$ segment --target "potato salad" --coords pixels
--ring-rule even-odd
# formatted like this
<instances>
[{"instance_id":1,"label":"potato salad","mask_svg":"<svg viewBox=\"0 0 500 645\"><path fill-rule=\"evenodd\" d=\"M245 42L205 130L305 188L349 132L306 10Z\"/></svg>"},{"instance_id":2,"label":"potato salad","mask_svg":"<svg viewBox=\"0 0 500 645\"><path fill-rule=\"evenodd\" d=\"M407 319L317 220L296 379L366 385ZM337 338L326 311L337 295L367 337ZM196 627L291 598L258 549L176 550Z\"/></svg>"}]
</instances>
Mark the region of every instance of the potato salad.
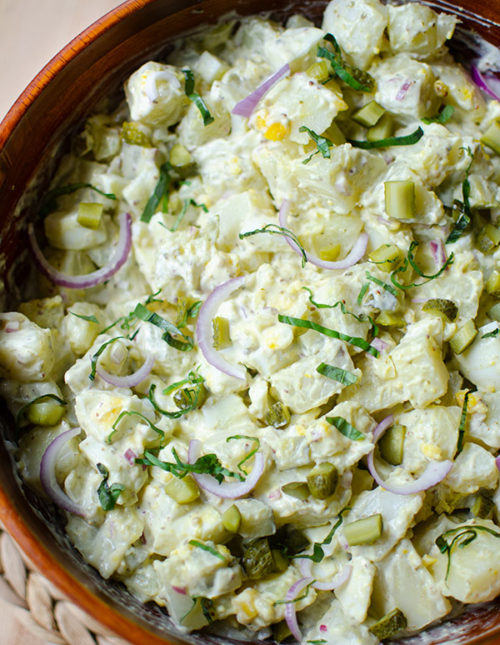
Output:
<instances>
[{"instance_id":1,"label":"potato salad","mask_svg":"<svg viewBox=\"0 0 500 645\"><path fill-rule=\"evenodd\" d=\"M368 645L422 631L467 604L488 601L500 594L500 160L500 106L490 69L480 59L467 69L454 61L446 45L456 28L456 18L415 3L393 6L374 0L331 0L319 24L295 14L283 25L264 17L233 18L174 43L165 59L146 62L125 81L121 102L103 106L85 122L38 203L27 232L39 286L11 312L0 314L0 391L17 425L16 459L21 478L59 509L74 547L105 578L120 581L139 601L158 603L183 632L205 629L235 639L334 645Z\"/></svg>"}]
</instances>

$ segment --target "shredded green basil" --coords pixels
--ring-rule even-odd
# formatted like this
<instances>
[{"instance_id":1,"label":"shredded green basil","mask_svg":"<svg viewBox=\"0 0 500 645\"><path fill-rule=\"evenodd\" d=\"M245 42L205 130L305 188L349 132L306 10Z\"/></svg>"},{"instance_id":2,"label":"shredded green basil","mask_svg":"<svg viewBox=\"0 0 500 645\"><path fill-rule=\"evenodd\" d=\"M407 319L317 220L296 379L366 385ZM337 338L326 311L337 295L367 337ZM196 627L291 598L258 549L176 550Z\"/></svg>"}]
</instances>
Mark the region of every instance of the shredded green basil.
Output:
<instances>
[{"instance_id":1,"label":"shredded green basil","mask_svg":"<svg viewBox=\"0 0 500 645\"><path fill-rule=\"evenodd\" d=\"M163 331L162 339L166 341L171 346L181 351L189 351L193 349L194 343L192 338L183 334L173 323L155 313L148 310L147 307L140 303L138 303L133 313L136 318L155 325ZM179 340L173 337L173 335L180 336L185 340Z\"/></svg>"},{"instance_id":2,"label":"shredded green basil","mask_svg":"<svg viewBox=\"0 0 500 645\"><path fill-rule=\"evenodd\" d=\"M195 301L192 305L186 306L178 312L178 316L176 321L176 325L179 330L185 327L190 319L195 319L197 316L202 305L202 301Z\"/></svg>"},{"instance_id":3,"label":"shredded green basil","mask_svg":"<svg viewBox=\"0 0 500 645\"><path fill-rule=\"evenodd\" d=\"M465 178L462 184L462 194L463 202L457 201L462 213L456 222L445 243L452 243L456 242L470 225L472 217L470 203L470 187L469 176L471 167L474 160L474 156L470 148L461 148L466 150L471 160L465 172Z\"/></svg>"},{"instance_id":4,"label":"shredded green basil","mask_svg":"<svg viewBox=\"0 0 500 645\"><path fill-rule=\"evenodd\" d=\"M242 468L242 464L243 464L253 457L258 450L260 446L260 440L256 437L251 436L247 435L234 435L227 438L226 442L237 439L240 440L247 440L251 441L256 442L256 446L236 465L245 475L249 474Z\"/></svg>"},{"instance_id":5,"label":"shredded green basil","mask_svg":"<svg viewBox=\"0 0 500 645\"><path fill-rule=\"evenodd\" d=\"M283 323L302 328L310 329L318 332L330 337L341 340L366 351L376 357L378 357L379 351L363 338L350 336L328 328L309 320L292 317L279 314L278 316L278 320Z\"/></svg>"},{"instance_id":6,"label":"shredded green basil","mask_svg":"<svg viewBox=\"0 0 500 645\"><path fill-rule=\"evenodd\" d=\"M159 169L159 178L152 195L147 202L140 218L140 221L148 223L157 210L161 201L162 205L161 208L162 212L166 212L168 209L168 199L171 181L170 170L173 168L169 162L165 162Z\"/></svg>"},{"instance_id":7,"label":"shredded green basil","mask_svg":"<svg viewBox=\"0 0 500 645\"><path fill-rule=\"evenodd\" d=\"M126 316L121 317L116 320L101 331L99 335L106 333L110 329L119 323L121 323L120 328L124 330L129 331L131 327L137 321L137 317L134 310ZM161 292L161 288L154 293L148 296L144 302L144 306L156 302L162 302L162 300L155 297Z\"/></svg>"},{"instance_id":8,"label":"shredded green basil","mask_svg":"<svg viewBox=\"0 0 500 645\"><path fill-rule=\"evenodd\" d=\"M204 379L200 376L201 381L188 381L191 383L196 383L195 388L186 388L183 390L187 393L188 401L186 407L184 407L175 411L168 411L161 408L155 399L154 393L156 388L156 384L151 384L147 395L149 400L157 412L166 417L172 419L177 419L187 414L197 408L198 406L203 385Z\"/></svg>"},{"instance_id":9,"label":"shredded green basil","mask_svg":"<svg viewBox=\"0 0 500 645\"><path fill-rule=\"evenodd\" d=\"M343 514L350 510L350 507L344 507L339 514L337 520L324 540L320 543L313 543L313 553L310 555L304 555L300 554L292 557L292 559L302 558L311 560L315 563L321 562L324 557L324 552L322 547L330 544L336 532L341 525L343 521Z\"/></svg>"},{"instance_id":10,"label":"shredded green basil","mask_svg":"<svg viewBox=\"0 0 500 645\"><path fill-rule=\"evenodd\" d=\"M433 117L426 117L421 120L426 124L436 123L445 124L451 119L453 115L455 110L454 106L450 105L446 105L438 114Z\"/></svg>"},{"instance_id":11,"label":"shredded green basil","mask_svg":"<svg viewBox=\"0 0 500 645\"><path fill-rule=\"evenodd\" d=\"M275 224L268 224L262 228L239 234L239 238L242 239L256 234L265 233L284 236L292 240L298 247L302 256L302 267L304 267L306 262L308 261L306 252L296 235L289 229Z\"/></svg>"},{"instance_id":12,"label":"shredded green basil","mask_svg":"<svg viewBox=\"0 0 500 645\"><path fill-rule=\"evenodd\" d=\"M335 38L331 33L327 33L323 38L333 46L334 50L333 52L325 47L319 46L316 53L318 57L327 59L330 63L336 75L343 81L352 88L359 91L368 92L372 92L374 88L374 81L373 77L359 69L350 66L343 61L341 50Z\"/></svg>"},{"instance_id":13,"label":"shredded green basil","mask_svg":"<svg viewBox=\"0 0 500 645\"><path fill-rule=\"evenodd\" d=\"M202 612L209 625L214 621L212 614L213 608L213 601L208 598L199 597Z\"/></svg>"},{"instance_id":14,"label":"shredded green basil","mask_svg":"<svg viewBox=\"0 0 500 645\"><path fill-rule=\"evenodd\" d=\"M95 379L97 364L99 358L108 346L121 339L128 340L127 336L117 336L102 344L96 352L92 355L91 360L91 371L88 378L92 381L96 380Z\"/></svg>"},{"instance_id":15,"label":"shredded green basil","mask_svg":"<svg viewBox=\"0 0 500 645\"><path fill-rule=\"evenodd\" d=\"M447 258L441 268L434 274L426 274L417 266L414 256L414 250L419 244L419 242L413 241L410 245L407 256L401 266L391 273L390 278L396 288L403 290L421 286L434 279L438 278L454 261L454 253L451 253ZM406 272L409 266L411 266L418 276L424 278L424 281L419 283L411 283L407 285L402 284L396 279L396 275Z\"/></svg>"},{"instance_id":16,"label":"shredded green basil","mask_svg":"<svg viewBox=\"0 0 500 645\"><path fill-rule=\"evenodd\" d=\"M365 274L368 280L379 286L397 298L398 292L392 285L388 284L376 277L371 275L367 270Z\"/></svg>"},{"instance_id":17,"label":"shredded green basil","mask_svg":"<svg viewBox=\"0 0 500 645\"><path fill-rule=\"evenodd\" d=\"M328 642L324 639L320 639L316 640L309 640L305 642L309 644L312 645L321 645L326 643Z\"/></svg>"},{"instance_id":18,"label":"shredded green basil","mask_svg":"<svg viewBox=\"0 0 500 645\"><path fill-rule=\"evenodd\" d=\"M346 420L342 417L337 416L335 417L326 417L326 421L335 427L346 437L354 441L360 441L366 438L365 434L359 431Z\"/></svg>"},{"instance_id":19,"label":"shredded green basil","mask_svg":"<svg viewBox=\"0 0 500 645\"><path fill-rule=\"evenodd\" d=\"M199 548L211 554L221 560L225 562L226 560L225 556L218 551L214 548L199 541L194 539L189 541L189 545Z\"/></svg>"},{"instance_id":20,"label":"shredded green basil","mask_svg":"<svg viewBox=\"0 0 500 645\"><path fill-rule=\"evenodd\" d=\"M330 148L334 145L332 141L325 137L319 135L315 132L306 126L302 126L299 128L299 132L306 132L315 143L317 147L317 151L312 154L306 159L301 163L306 164L317 154L321 153L324 158L330 158Z\"/></svg>"},{"instance_id":21,"label":"shredded green basil","mask_svg":"<svg viewBox=\"0 0 500 645\"><path fill-rule=\"evenodd\" d=\"M107 437L105 442L109 444L112 443L113 437L118 429L117 427L123 417L127 416L137 416L141 418L153 431L160 435L162 442L165 438L165 433L151 422L150 420L141 413L137 411L133 410L129 411L125 410L121 412L112 425L112 431Z\"/></svg>"},{"instance_id":22,"label":"shredded green basil","mask_svg":"<svg viewBox=\"0 0 500 645\"><path fill-rule=\"evenodd\" d=\"M492 331L484 334L480 337L483 338L496 337L500 332L500 328L497 328Z\"/></svg>"},{"instance_id":23,"label":"shredded green basil","mask_svg":"<svg viewBox=\"0 0 500 645\"><path fill-rule=\"evenodd\" d=\"M70 314L76 317L85 321L94 323L99 324L99 322L95 315L90 315L88 316L80 314L75 313L71 311L69 311Z\"/></svg>"},{"instance_id":24,"label":"shredded green basil","mask_svg":"<svg viewBox=\"0 0 500 645\"><path fill-rule=\"evenodd\" d=\"M467 417L468 399L470 394L469 390L465 392L464 399L462 407L461 416L459 426L457 445L455 457L462 452L464 443L465 431L466 421Z\"/></svg>"},{"instance_id":25,"label":"shredded green basil","mask_svg":"<svg viewBox=\"0 0 500 645\"><path fill-rule=\"evenodd\" d=\"M310 588L314 581L311 581L305 588L305 590L303 594L293 599L287 600L275 601L272 606L277 606L285 604L292 604L297 603L302 600L306 598L308 596Z\"/></svg>"},{"instance_id":26,"label":"shredded green basil","mask_svg":"<svg viewBox=\"0 0 500 645\"><path fill-rule=\"evenodd\" d=\"M214 118L211 114L206 104L199 94L194 91L195 81L193 72L189 69L183 69L182 71L185 77L185 94L196 106L200 112L203 119L204 126L208 125L214 121Z\"/></svg>"},{"instance_id":27,"label":"shredded green basil","mask_svg":"<svg viewBox=\"0 0 500 645\"><path fill-rule=\"evenodd\" d=\"M390 137L374 141L364 141L348 139L347 140L352 146L363 149L372 149L389 147L394 146L401 146L412 145L418 142L422 137L425 134L420 126L415 131L407 135Z\"/></svg>"},{"instance_id":28,"label":"shredded green basil","mask_svg":"<svg viewBox=\"0 0 500 645\"><path fill-rule=\"evenodd\" d=\"M88 188L109 199L116 200L117 198L114 193L107 193L87 182L79 182L55 188L47 192L42 199L39 211L39 216L44 216L58 207L57 198L61 196L73 193L82 188Z\"/></svg>"},{"instance_id":29,"label":"shredded green basil","mask_svg":"<svg viewBox=\"0 0 500 645\"><path fill-rule=\"evenodd\" d=\"M500 533L493 530L488 527L481 525L466 525L451 529L446 531L436 538L435 542L441 553L447 555L447 565L445 581L448 579L451 563L451 557L454 550L458 545L461 549L465 547L476 539L480 531L486 532L500 539ZM454 536L449 543L447 538Z\"/></svg>"},{"instance_id":30,"label":"shredded green basil","mask_svg":"<svg viewBox=\"0 0 500 645\"><path fill-rule=\"evenodd\" d=\"M36 397L27 403L22 406L18 411L16 415L16 425L19 426L25 413L30 406L47 398L52 399L59 403L61 405L67 405L67 402L62 399L58 396L52 393L48 393Z\"/></svg>"},{"instance_id":31,"label":"shredded green basil","mask_svg":"<svg viewBox=\"0 0 500 645\"><path fill-rule=\"evenodd\" d=\"M99 501L103 510L110 511L114 509L118 498L121 492L125 490L125 486L116 482L110 486L108 485L109 473L108 469L101 463L97 463L97 468L100 474L103 475L103 479L97 490Z\"/></svg>"},{"instance_id":32,"label":"shredded green basil","mask_svg":"<svg viewBox=\"0 0 500 645\"><path fill-rule=\"evenodd\" d=\"M222 466L217 456L212 453L199 457L194 464L188 464L181 461L175 449L171 448L176 463L161 461L152 451L145 450L143 458L136 458L134 463L149 466L155 466L173 474L180 479L184 478L189 473L204 474L208 474L212 476L221 484L225 477L235 478L240 481L244 481L244 477L237 473L235 473Z\"/></svg>"},{"instance_id":33,"label":"shredded green basil","mask_svg":"<svg viewBox=\"0 0 500 645\"><path fill-rule=\"evenodd\" d=\"M364 297L369 288L369 283L364 283L361 288L357 298L357 304L361 306Z\"/></svg>"},{"instance_id":34,"label":"shredded green basil","mask_svg":"<svg viewBox=\"0 0 500 645\"><path fill-rule=\"evenodd\" d=\"M165 226L163 223L159 222L165 228L171 232L175 232L178 228L184 217L187 211L188 206L191 205L195 207L202 208L203 212L208 212L206 205L202 203L198 204L194 199L185 199L183 204L183 208L177 217L172 227Z\"/></svg>"},{"instance_id":35,"label":"shredded green basil","mask_svg":"<svg viewBox=\"0 0 500 645\"><path fill-rule=\"evenodd\" d=\"M322 362L316 369L319 373L326 377L337 381L343 385L350 385L355 383L358 379L357 375L338 367L331 365Z\"/></svg>"}]
</instances>

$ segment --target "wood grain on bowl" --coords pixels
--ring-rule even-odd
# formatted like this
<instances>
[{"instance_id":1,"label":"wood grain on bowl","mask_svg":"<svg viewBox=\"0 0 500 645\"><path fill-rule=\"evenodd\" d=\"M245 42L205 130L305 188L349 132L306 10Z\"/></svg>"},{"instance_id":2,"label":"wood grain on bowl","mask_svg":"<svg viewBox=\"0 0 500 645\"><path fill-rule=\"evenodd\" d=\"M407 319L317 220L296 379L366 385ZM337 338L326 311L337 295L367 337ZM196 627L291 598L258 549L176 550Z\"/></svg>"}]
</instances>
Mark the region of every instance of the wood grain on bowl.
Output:
<instances>
[{"instance_id":1,"label":"wood grain on bowl","mask_svg":"<svg viewBox=\"0 0 500 645\"><path fill-rule=\"evenodd\" d=\"M9 290L13 291L24 270L16 271L25 246L25 220L36 216L38 199L46 185L57 156L64 148L64 138L73 132L95 103L119 90L122 81L143 62L166 53L170 42L184 32L212 22L231 11L247 14L269 10L280 19L295 10L317 19L326 4L324 0L129 0L98 21L61 51L42 71L21 95L0 126L0 224L2 233L0 241L0 273ZM5 442L0 442L0 517L7 529L38 568L75 603L120 636L137 645L161 645L188 642L210 645L222 645L222 639L205 634L182 637L159 607L141 604L130 596L121 585L104 581L71 547L52 508L19 483ZM470 643L480 642L500 645L500 604L488 603L447 624L405 641L409 644ZM442 0L428 3L435 8L459 14L463 23L496 44L500 44L500 4L483 0L461 0L460 6ZM12 438L12 429L6 409L0 409L0 426L6 439Z\"/></svg>"}]
</instances>

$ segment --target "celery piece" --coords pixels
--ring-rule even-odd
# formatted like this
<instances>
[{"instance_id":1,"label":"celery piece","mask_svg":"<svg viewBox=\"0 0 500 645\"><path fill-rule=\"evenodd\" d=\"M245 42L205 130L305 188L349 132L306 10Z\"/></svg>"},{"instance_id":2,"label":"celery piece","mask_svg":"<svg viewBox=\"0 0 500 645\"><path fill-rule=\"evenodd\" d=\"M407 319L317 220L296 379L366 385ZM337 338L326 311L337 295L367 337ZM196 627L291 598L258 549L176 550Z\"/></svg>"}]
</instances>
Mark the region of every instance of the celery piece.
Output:
<instances>
[{"instance_id":1,"label":"celery piece","mask_svg":"<svg viewBox=\"0 0 500 645\"><path fill-rule=\"evenodd\" d=\"M307 477L307 485L312 496L317 499L326 499L334 493L339 479L337 468L332 464L328 462L324 462L317 465L311 470Z\"/></svg>"},{"instance_id":2,"label":"celery piece","mask_svg":"<svg viewBox=\"0 0 500 645\"><path fill-rule=\"evenodd\" d=\"M404 443L406 428L400 424L396 424L388 429L378 443L381 455L385 461L393 465L399 465L403 462Z\"/></svg>"},{"instance_id":3,"label":"celery piece","mask_svg":"<svg viewBox=\"0 0 500 645\"><path fill-rule=\"evenodd\" d=\"M360 519L344 525L344 535L349 545L349 546L364 545L371 544L381 537L383 529L383 522L381 514L376 514Z\"/></svg>"},{"instance_id":4,"label":"celery piece","mask_svg":"<svg viewBox=\"0 0 500 645\"><path fill-rule=\"evenodd\" d=\"M400 314L390 311L381 311L375 319L375 324L386 327L405 327L406 323L405 319Z\"/></svg>"},{"instance_id":5,"label":"celery piece","mask_svg":"<svg viewBox=\"0 0 500 645\"><path fill-rule=\"evenodd\" d=\"M385 112L377 123L377 124L367 130L366 136L368 141L377 141L381 140L386 139L392 136L394 129L394 125L393 120L390 114L386 113Z\"/></svg>"},{"instance_id":6,"label":"celery piece","mask_svg":"<svg viewBox=\"0 0 500 645\"><path fill-rule=\"evenodd\" d=\"M217 350L223 349L231 345L230 330L229 323L228 319L223 317L218 316L212 319L213 331L213 340L214 348Z\"/></svg>"},{"instance_id":7,"label":"celery piece","mask_svg":"<svg viewBox=\"0 0 500 645\"><path fill-rule=\"evenodd\" d=\"M400 220L412 219L415 215L415 186L413 181L407 180L395 180L384 182L385 200L385 209L387 214L391 217Z\"/></svg>"},{"instance_id":8,"label":"celery piece","mask_svg":"<svg viewBox=\"0 0 500 645\"><path fill-rule=\"evenodd\" d=\"M387 273L391 272L399 266L404 260L405 254L399 247L394 244L383 244L369 254L369 260L378 266L378 268Z\"/></svg>"},{"instance_id":9,"label":"celery piece","mask_svg":"<svg viewBox=\"0 0 500 645\"><path fill-rule=\"evenodd\" d=\"M353 120L366 127L374 127L385 113L385 109L373 100L368 103L356 111L352 116Z\"/></svg>"},{"instance_id":10,"label":"celery piece","mask_svg":"<svg viewBox=\"0 0 500 645\"><path fill-rule=\"evenodd\" d=\"M26 417L30 423L41 426L52 426L57 424L61 419L64 413L64 406L53 400L48 400L46 401L37 401L30 404L26 410Z\"/></svg>"},{"instance_id":11,"label":"celery piece","mask_svg":"<svg viewBox=\"0 0 500 645\"><path fill-rule=\"evenodd\" d=\"M407 620L401 610L396 608L384 616L371 626L369 630L373 635L381 641L391 637L406 628L407 624Z\"/></svg>"},{"instance_id":12,"label":"celery piece","mask_svg":"<svg viewBox=\"0 0 500 645\"><path fill-rule=\"evenodd\" d=\"M493 270L487 280L485 284L485 288L488 294L499 297L500 295L500 272Z\"/></svg>"},{"instance_id":13,"label":"celery piece","mask_svg":"<svg viewBox=\"0 0 500 645\"><path fill-rule=\"evenodd\" d=\"M199 489L195 481L188 475L181 479L177 477L173 477L165 484L164 488L166 493L179 504L187 504L193 502L199 497L200 493Z\"/></svg>"},{"instance_id":14,"label":"celery piece","mask_svg":"<svg viewBox=\"0 0 500 645\"><path fill-rule=\"evenodd\" d=\"M241 514L239 510L236 505L232 504L231 506L226 509L222 515L222 524L225 529L231 533L237 533L240 527L241 523Z\"/></svg>"},{"instance_id":15,"label":"celery piece","mask_svg":"<svg viewBox=\"0 0 500 645\"><path fill-rule=\"evenodd\" d=\"M455 354L461 354L472 343L478 332L475 327L473 320L468 320L454 335L450 341L451 348Z\"/></svg>"},{"instance_id":16,"label":"celery piece","mask_svg":"<svg viewBox=\"0 0 500 645\"><path fill-rule=\"evenodd\" d=\"M454 322L458 313L458 307L452 300L436 298L434 299L429 299L423 306L423 311L439 317L445 322Z\"/></svg>"},{"instance_id":17,"label":"celery piece","mask_svg":"<svg viewBox=\"0 0 500 645\"><path fill-rule=\"evenodd\" d=\"M95 229L99 228L101 221L103 210L103 206L101 203L85 202L80 202L78 208L77 220L80 225L90 229Z\"/></svg>"},{"instance_id":18,"label":"celery piece","mask_svg":"<svg viewBox=\"0 0 500 645\"><path fill-rule=\"evenodd\" d=\"M189 152L186 147L181 144L177 143L172 148L170 151L170 155L169 159L170 163L173 167L184 167L189 165L194 162L192 156Z\"/></svg>"},{"instance_id":19,"label":"celery piece","mask_svg":"<svg viewBox=\"0 0 500 645\"><path fill-rule=\"evenodd\" d=\"M493 150L498 154L500 154L500 119L496 119L487 129L481 138L481 142Z\"/></svg>"}]
</instances>

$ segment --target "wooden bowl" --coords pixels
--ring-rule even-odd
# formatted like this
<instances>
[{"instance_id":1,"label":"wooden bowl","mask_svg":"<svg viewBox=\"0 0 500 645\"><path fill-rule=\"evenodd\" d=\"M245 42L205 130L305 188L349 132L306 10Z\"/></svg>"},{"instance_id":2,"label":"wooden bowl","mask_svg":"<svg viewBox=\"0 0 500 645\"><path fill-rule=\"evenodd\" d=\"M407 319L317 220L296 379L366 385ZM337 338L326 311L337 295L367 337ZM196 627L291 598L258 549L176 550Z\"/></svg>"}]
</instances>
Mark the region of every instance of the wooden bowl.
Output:
<instances>
[{"instance_id":1,"label":"wooden bowl","mask_svg":"<svg viewBox=\"0 0 500 645\"><path fill-rule=\"evenodd\" d=\"M0 273L6 288L6 301L16 292L24 274L22 259L26 249L25 222L36 210L36 201L64 148L64 142L98 101L119 88L122 81L144 61L161 57L168 49L169 43L181 33L218 20L220 16L234 10L243 15L269 10L280 20L296 9L317 20L321 14L327 0L128 0L95 23L63 49L40 73L21 95L0 125ZM118 635L137 645L158 645L192 643L222 645L222 639L205 634L195 634L183 637L160 608L153 604L143 605L131 597L122 585L102 580L96 571L84 562L65 536L62 519L54 509L19 482L6 444L12 437L12 422L5 408L0 408L0 427L5 441L0 441L0 518L9 532L32 561L69 599ZM490 602L406 642L413 643L500 643L500 602ZM477 32L496 45L500 45L500 4L494 0L461 0L457 3L436 0L426 3L437 9L458 14L464 26Z\"/></svg>"}]
</instances>

